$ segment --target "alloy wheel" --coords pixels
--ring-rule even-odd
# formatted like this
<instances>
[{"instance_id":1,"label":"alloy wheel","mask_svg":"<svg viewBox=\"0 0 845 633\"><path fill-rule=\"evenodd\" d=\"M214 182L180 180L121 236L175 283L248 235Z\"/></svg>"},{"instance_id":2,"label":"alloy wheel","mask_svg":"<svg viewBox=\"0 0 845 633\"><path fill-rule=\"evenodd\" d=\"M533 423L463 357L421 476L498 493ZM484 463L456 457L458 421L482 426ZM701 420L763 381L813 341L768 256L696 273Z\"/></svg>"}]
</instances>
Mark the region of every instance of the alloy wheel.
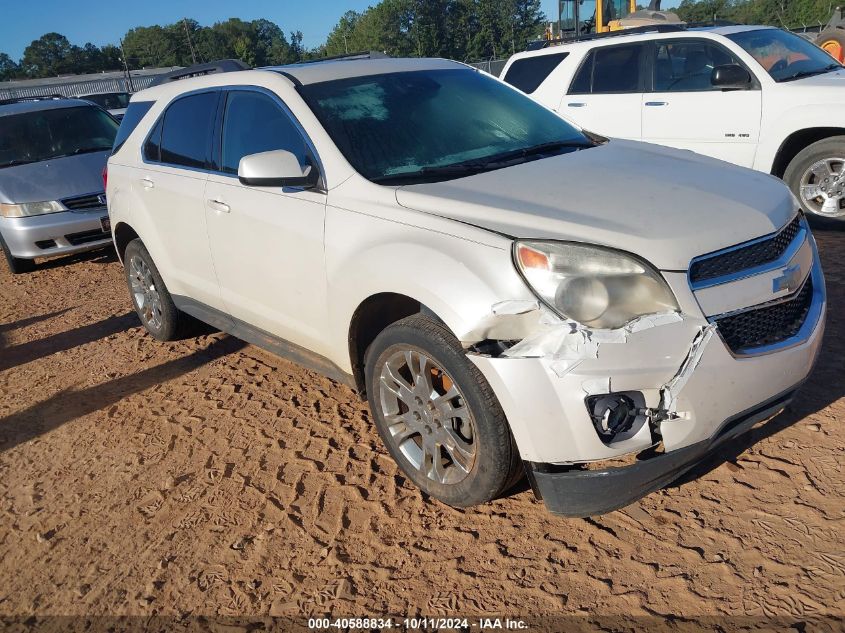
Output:
<instances>
[{"instance_id":1,"label":"alloy wheel","mask_svg":"<svg viewBox=\"0 0 845 633\"><path fill-rule=\"evenodd\" d=\"M417 349L406 349L393 353L382 367L379 379L379 399L389 438L415 469L427 478L441 484L455 484L464 480L473 469L477 452L475 422L463 396L452 378L432 359Z\"/></svg>"},{"instance_id":2,"label":"alloy wheel","mask_svg":"<svg viewBox=\"0 0 845 633\"><path fill-rule=\"evenodd\" d=\"M130 259L130 278L131 290L140 315L145 324L156 330L161 328L163 319L161 297L155 285L151 270L141 257L136 255Z\"/></svg>"},{"instance_id":3,"label":"alloy wheel","mask_svg":"<svg viewBox=\"0 0 845 633\"><path fill-rule=\"evenodd\" d=\"M800 194L802 202L808 210L821 216L834 217L845 215L845 158L838 158L834 157L817 161L804 172L800 182Z\"/></svg>"}]
</instances>

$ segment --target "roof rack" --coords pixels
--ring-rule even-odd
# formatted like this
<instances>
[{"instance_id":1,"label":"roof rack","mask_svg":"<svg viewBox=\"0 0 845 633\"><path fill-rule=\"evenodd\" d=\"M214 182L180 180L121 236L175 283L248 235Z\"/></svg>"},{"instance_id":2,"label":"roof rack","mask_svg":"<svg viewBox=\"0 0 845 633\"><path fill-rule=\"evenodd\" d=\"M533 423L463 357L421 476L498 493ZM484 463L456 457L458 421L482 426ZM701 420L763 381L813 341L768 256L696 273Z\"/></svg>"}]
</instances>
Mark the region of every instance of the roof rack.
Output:
<instances>
[{"instance_id":1,"label":"roof rack","mask_svg":"<svg viewBox=\"0 0 845 633\"><path fill-rule=\"evenodd\" d=\"M324 57L296 62L298 64L316 63L321 62L343 60L379 59L389 58L389 55L378 51L362 51L360 52L356 52Z\"/></svg>"},{"instance_id":2,"label":"roof rack","mask_svg":"<svg viewBox=\"0 0 845 633\"><path fill-rule=\"evenodd\" d=\"M225 59L207 63L194 65L188 67L179 69L157 76L149 86L151 87L171 82L185 79L195 77L221 73L242 71L251 69L252 68L240 60L230 59Z\"/></svg>"},{"instance_id":3,"label":"roof rack","mask_svg":"<svg viewBox=\"0 0 845 633\"><path fill-rule=\"evenodd\" d=\"M602 33L593 33L549 40L533 40L529 42L526 50L530 51L543 49L560 44L564 44L582 41L586 41L638 34L648 33L681 32L687 30L687 25L683 24L658 24L654 25L647 25Z\"/></svg>"},{"instance_id":4,"label":"roof rack","mask_svg":"<svg viewBox=\"0 0 845 633\"><path fill-rule=\"evenodd\" d=\"M33 102L47 100L57 100L66 99L70 98L59 94L53 94L49 95L45 95L29 96L9 98L0 100L0 105L7 105L25 102Z\"/></svg>"}]
</instances>

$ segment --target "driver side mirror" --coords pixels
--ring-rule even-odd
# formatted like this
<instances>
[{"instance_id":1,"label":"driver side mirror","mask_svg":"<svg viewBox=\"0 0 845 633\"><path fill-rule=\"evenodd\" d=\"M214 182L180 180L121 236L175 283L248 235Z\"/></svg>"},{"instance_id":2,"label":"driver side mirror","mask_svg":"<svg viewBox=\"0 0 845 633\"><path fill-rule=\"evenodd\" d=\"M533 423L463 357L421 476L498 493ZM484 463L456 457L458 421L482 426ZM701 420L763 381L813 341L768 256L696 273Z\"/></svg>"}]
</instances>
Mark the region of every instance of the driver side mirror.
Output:
<instances>
[{"instance_id":1,"label":"driver side mirror","mask_svg":"<svg viewBox=\"0 0 845 633\"><path fill-rule=\"evenodd\" d=\"M737 64L728 64L714 67L711 74L711 86L724 90L730 90L749 89L752 83L752 79L748 70Z\"/></svg>"},{"instance_id":2,"label":"driver side mirror","mask_svg":"<svg viewBox=\"0 0 845 633\"><path fill-rule=\"evenodd\" d=\"M275 150L243 156L239 162L238 173L239 181L243 184L252 186L275 187L300 187L308 189L316 187L319 179L319 171L311 162L303 168L298 159L293 153L285 150Z\"/></svg>"}]
</instances>

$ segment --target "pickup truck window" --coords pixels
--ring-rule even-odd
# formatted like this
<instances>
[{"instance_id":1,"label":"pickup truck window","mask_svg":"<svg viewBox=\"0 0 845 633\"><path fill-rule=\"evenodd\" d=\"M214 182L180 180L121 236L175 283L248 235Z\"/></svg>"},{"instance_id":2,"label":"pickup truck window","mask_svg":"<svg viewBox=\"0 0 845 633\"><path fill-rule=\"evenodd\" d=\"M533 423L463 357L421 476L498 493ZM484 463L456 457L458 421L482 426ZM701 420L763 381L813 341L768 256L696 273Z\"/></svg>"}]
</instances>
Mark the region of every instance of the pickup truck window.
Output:
<instances>
[{"instance_id":1,"label":"pickup truck window","mask_svg":"<svg viewBox=\"0 0 845 633\"><path fill-rule=\"evenodd\" d=\"M653 89L657 92L685 92L713 90L711 79L712 70L716 66L741 63L722 46L705 40L676 40L657 42L653 73Z\"/></svg>"},{"instance_id":2,"label":"pickup truck window","mask_svg":"<svg viewBox=\"0 0 845 633\"><path fill-rule=\"evenodd\" d=\"M569 94L590 94L633 93L641 91L641 77L642 57L646 48L643 44L629 44L627 45L598 47L590 52L575 77L570 88Z\"/></svg>"},{"instance_id":3,"label":"pickup truck window","mask_svg":"<svg viewBox=\"0 0 845 633\"><path fill-rule=\"evenodd\" d=\"M529 94L535 91L549 75L569 54L568 52L534 56L516 60L510 67L503 79L518 89Z\"/></svg>"},{"instance_id":4,"label":"pickup truck window","mask_svg":"<svg viewBox=\"0 0 845 633\"><path fill-rule=\"evenodd\" d=\"M777 82L789 81L842 69L842 65L837 62L823 50L799 36L789 32L774 28L744 31L726 36L747 51L769 74Z\"/></svg>"}]
</instances>

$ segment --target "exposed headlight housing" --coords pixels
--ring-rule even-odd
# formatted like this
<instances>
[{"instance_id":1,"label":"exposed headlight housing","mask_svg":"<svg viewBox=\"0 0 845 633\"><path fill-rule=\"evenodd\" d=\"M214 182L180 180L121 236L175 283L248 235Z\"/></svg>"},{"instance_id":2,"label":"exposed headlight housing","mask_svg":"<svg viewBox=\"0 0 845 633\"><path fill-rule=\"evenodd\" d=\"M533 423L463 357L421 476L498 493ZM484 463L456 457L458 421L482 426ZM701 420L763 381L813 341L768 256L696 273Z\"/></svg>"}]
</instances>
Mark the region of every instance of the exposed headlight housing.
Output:
<instances>
[{"instance_id":1,"label":"exposed headlight housing","mask_svg":"<svg viewBox=\"0 0 845 633\"><path fill-rule=\"evenodd\" d=\"M0 216L8 218L16 218L40 215L64 211L66 210L58 201L46 201L44 202L34 202L15 204L0 203Z\"/></svg>"},{"instance_id":2,"label":"exposed headlight housing","mask_svg":"<svg viewBox=\"0 0 845 633\"><path fill-rule=\"evenodd\" d=\"M679 309L676 300L660 274L645 262L631 255L601 247L574 243L531 241L517 241L514 250L514 258L517 267L531 288L544 303L563 317L593 328L618 328L640 316Z\"/></svg>"}]
</instances>

